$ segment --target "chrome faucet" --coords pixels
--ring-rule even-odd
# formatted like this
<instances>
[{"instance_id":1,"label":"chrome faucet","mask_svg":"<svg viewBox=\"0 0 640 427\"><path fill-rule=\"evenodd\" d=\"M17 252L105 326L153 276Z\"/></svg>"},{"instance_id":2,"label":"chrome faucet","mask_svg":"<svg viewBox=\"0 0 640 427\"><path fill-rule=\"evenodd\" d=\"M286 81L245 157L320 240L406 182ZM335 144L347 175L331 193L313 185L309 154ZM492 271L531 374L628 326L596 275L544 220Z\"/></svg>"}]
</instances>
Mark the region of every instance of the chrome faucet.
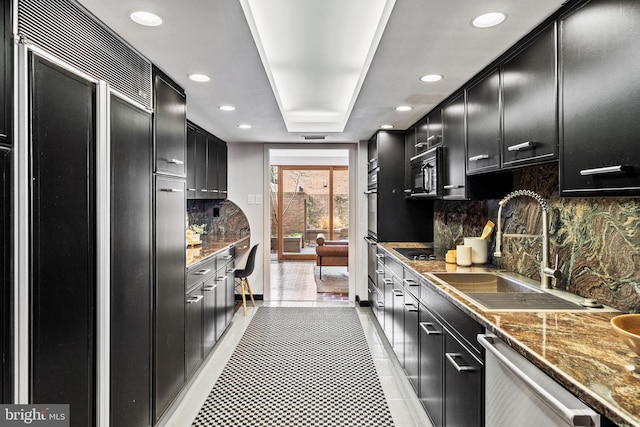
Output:
<instances>
[{"instance_id":1,"label":"chrome faucet","mask_svg":"<svg viewBox=\"0 0 640 427\"><path fill-rule=\"evenodd\" d=\"M554 269L549 266L549 243L547 213L547 203L540 195L533 191L529 190L517 190L510 193L502 199L499 203L496 240L496 249L494 253L494 257L502 257L501 247L502 243L501 241L503 237L535 238L542 238L542 251L541 270L540 274L541 278L541 288L545 289L549 289L549 280L552 278L559 279L562 273L557 269L558 263L558 259L557 255ZM542 225L542 235L518 234L503 234L501 230L502 222L502 210L508 201L519 196L527 196L536 200L541 205Z\"/></svg>"}]
</instances>

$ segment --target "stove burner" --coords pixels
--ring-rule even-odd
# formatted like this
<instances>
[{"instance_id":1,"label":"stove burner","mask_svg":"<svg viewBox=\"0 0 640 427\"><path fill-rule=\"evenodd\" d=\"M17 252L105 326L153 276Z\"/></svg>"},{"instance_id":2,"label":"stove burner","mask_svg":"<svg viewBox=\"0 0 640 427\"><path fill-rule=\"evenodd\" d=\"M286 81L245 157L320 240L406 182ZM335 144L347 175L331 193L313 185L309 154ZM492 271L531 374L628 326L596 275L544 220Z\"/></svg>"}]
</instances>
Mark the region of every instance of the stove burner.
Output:
<instances>
[{"instance_id":1,"label":"stove burner","mask_svg":"<svg viewBox=\"0 0 640 427\"><path fill-rule=\"evenodd\" d=\"M410 260L435 260L436 256L431 248L392 248L406 258Z\"/></svg>"}]
</instances>

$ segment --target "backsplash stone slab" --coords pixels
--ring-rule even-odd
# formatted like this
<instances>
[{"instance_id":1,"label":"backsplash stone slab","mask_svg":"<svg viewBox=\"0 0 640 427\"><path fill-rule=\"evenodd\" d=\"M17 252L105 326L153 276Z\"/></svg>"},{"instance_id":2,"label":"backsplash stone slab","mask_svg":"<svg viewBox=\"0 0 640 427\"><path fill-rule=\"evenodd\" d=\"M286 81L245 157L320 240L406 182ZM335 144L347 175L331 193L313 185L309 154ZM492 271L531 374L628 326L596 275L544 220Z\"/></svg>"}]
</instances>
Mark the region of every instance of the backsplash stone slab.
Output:
<instances>
[{"instance_id":1,"label":"backsplash stone slab","mask_svg":"<svg viewBox=\"0 0 640 427\"><path fill-rule=\"evenodd\" d=\"M601 302L626 312L640 312L640 199L628 198L560 198L558 187L558 167L556 163L516 170L513 174L513 188L534 190L547 200L549 207L550 262L554 264L557 253L559 261L558 267L564 276L557 283L557 287L581 296L595 298ZM466 236L479 236L487 220L497 223L498 200L464 201L445 201L439 200L435 202L434 217L434 245L444 250L454 248ZM495 265L539 281L541 253L541 239L515 238L503 239L503 257L494 258L495 231L490 238L491 256ZM511 200L502 208L503 232L512 233L541 234L540 206L533 198L520 197Z\"/></svg>"}]
</instances>

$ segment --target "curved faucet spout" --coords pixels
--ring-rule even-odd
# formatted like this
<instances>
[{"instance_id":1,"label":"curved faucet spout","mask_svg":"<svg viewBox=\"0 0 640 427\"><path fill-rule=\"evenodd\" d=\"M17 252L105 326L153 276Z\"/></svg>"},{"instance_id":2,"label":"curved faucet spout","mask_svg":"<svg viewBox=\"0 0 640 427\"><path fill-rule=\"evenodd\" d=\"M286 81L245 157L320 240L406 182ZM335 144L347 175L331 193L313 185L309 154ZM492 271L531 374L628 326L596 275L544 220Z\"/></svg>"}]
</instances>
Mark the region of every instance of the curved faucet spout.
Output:
<instances>
[{"instance_id":1,"label":"curved faucet spout","mask_svg":"<svg viewBox=\"0 0 640 427\"><path fill-rule=\"evenodd\" d=\"M542 256L540 276L541 276L541 288L549 288L549 280L551 277L556 278L560 278L561 274L557 268L557 260L555 269L549 266L549 247L548 224L547 217L548 207L547 203L540 195L533 191L529 190L517 190L508 194L503 199L499 201L499 206L497 224L496 245L496 249L494 253L495 257L502 257L501 245L503 237L519 237L542 238ZM533 236L521 234L503 234L501 229L502 225L502 210L509 200L523 196L534 198L541 206L542 226L542 234Z\"/></svg>"}]
</instances>

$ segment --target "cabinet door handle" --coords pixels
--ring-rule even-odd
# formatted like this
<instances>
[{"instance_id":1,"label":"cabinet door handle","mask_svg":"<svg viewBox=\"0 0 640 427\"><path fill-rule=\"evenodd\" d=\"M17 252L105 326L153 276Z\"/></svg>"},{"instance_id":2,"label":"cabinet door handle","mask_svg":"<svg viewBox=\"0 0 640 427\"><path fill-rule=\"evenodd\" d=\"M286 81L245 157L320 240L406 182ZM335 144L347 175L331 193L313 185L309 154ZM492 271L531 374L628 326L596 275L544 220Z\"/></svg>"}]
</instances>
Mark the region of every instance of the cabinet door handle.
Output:
<instances>
[{"instance_id":1,"label":"cabinet door handle","mask_svg":"<svg viewBox=\"0 0 640 427\"><path fill-rule=\"evenodd\" d=\"M171 159L167 159L167 163L171 164L182 165L184 164L184 162L178 159L172 158Z\"/></svg>"},{"instance_id":2,"label":"cabinet door handle","mask_svg":"<svg viewBox=\"0 0 640 427\"><path fill-rule=\"evenodd\" d=\"M433 135L427 138L427 142L432 142L440 138L441 135Z\"/></svg>"},{"instance_id":3,"label":"cabinet door handle","mask_svg":"<svg viewBox=\"0 0 640 427\"><path fill-rule=\"evenodd\" d=\"M399 289L394 289L396 288L392 289L392 291L396 297L404 296L404 293Z\"/></svg>"},{"instance_id":4,"label":"cabinet door handle","mask_svg":"<svg viewBox=\"0 0 640 427\"><path fill-rule=\"evenodd\" d=\"M384 274L384 270L376 270L375 272L378 274Z\"/></svg>"},{"instance_id":5,"label":"cabinet door handle","mask_svg":"<svg viewBox=\"0 0 640 427\"><path fill-rule=\"evenodd\" d=\"M405 189L404 188L403 193L407 194L411 194L412 190L410 189Z\"/></svg>"},{"instance_id":6,"label":"cabinet door handle","mask_svg":"<svg viewBox=\"0 0 640 427\"><path fill-rule=\"evenodd\" d=\"M198 191L196 189L192 188L188 188L185 190L192 192Z\"/></svg>"},{"instance_id":7,"label":"cabinet door handle","mask_svg":"<svg viewBox=\"0 0 640 427\"><path fill-rule=\"evenodd\" d=\"M471 161L477 161L485 159L489 159L491 157L487 154L480 154L482 155L477 155L469 158L468 160Z\"/></svg>"},{"instance_id":8,"label":"cabinet door handle","mask_svg":"<svg viewBox=\"0 0 640 427\"><path fill-rule=\"evenodd\" d=\"M419 142L415 144L415 148L421 148L425 146L428 146L429 143L427 142Z\"/></svg>"},{"instance_id":9,"label":"cabinet door handle","mask_svg":"<svg viewBox=\"0 0 640 427\"><path fill-rule=\"evenodd\" d=\"M523 149L534 148L536 145L536 143L532 141L527 141L525 142L509 146L507 147L508 151L519 151Z\"/></svg>"},{"instance_id":10,"label":"cabinet door handle","mask_svg":"<svg viewBox=\"0 0 640 427\"><path fill-rule=\"evenodd\" d=\"M427 335L442 335L442 331L436 330L433 322L420 322L420 327L424 330ZM430 327L434 328L433 330L432 330L427 329Z\"/></svg>"},{"instance_id":11,"label":"cabinet door handle","mask_svg":"<svg viewBox=\"0 0 640 427\"><path fill-rule=\"evenodd\" d=\"M405 303L404 305L408 312L417 312L418 310L418 309L414 304L410 303Z\"/></svg>"},{"instance_id":12,"label":"cabinet door handle","mask_svg":"<svg viewBox=\"0 0 640 427\"><path fill-rule=\"evenodd\" d=\"M194 273L194 275L199 275L199 276L208 274L211 270L212 269L203 269Z\"/></svg>"},{"instance_id":13,"label":"cabinet door handle","mask_svg":"<svg viewBox=\"0 0 640 427\"><path fill-rule=\"evenodd\" d=\"M210 286L206 286L202 289L206 292L209 292L214 290L217 287L214 285Z\"/></svg>"},{"instance_id":14,"label":"cabinet door handle","mask_svg":"<svg viewBox=\"0 0 640 427\"><path fill-rule=\"evenodd\" d=\"M200 191L205 193L209 191L206 189L201 189Z\"/></svg>"},{"instance_id":15,"label":"cabinet door handle","mask_svg":"<svg viewBox=\"0 0 640 427\"><path fill-rule=\"evenodd\" d=\"M167 188L163 188L159 190L163 192L179 193L181 193L184 191L181 189Z\"/></svg>"},{"instance_id":16,"label":"cabinet door handle","mask_svg":"<svg viewBox=\"0 0 640 427\"><path fill-rule=\"evenodd\" d=\"M227 260L229 260L233 258L233 256L231 255L227 255L222 259Z\"/></svg>"},{"instance_id":17,"label":"cabinet door handle","mask_svg":"<svg viewBox=\"0 0 640 427\"><path fill-rule=\"evenodd\" d=\"M446 357L449 361L455 368L458 372L462 372L475 371L477 370L477 368L469 365L466 365L462 366L457 363L455 359L460 358L464 360L463 358L463 354L459 353L445 353Z\"/></svg>"},{"instance_id":18,"label":"cabinet door handle","mask_svg":"<svg viewBox=\"0 0 640 427\"><path fill-rule=\"evenodd\" d=\"M233 272L234 274L236 269L234 268L229 268L228 270L227 268L227 273L231 273Z\"/></svg>"},{"instance_id":19,"label":"cabinet door handle","mask_svg":"<svg viewBox=\"0 0 640 427\"><path fill-rule=\"evenodd\" d=\"M366 195L377 194L377 191L371 190L366 190L368 191L364 191L365 196Z\"/></svg>"},{"instance_id":20,"label":"cabinet door handle","mask_svg":"<svg viewBox=\"0 0 640 427\"><path fill-rule=\"evenodd\" d=\"M367 162L367 164L371 164L375 162L377 159L375 158L371 158L373 159L369 159Z\"/></svg>"},{"instance_id":21,"label":"cabinet door handle","mask_svg":"<svg viewBox=\"0 0 640 427\"><path fill-rule=\"evenodd\" d=\"M392 279L390 278L384 278L383 281L385 285L388 285L393 283Z\"/></svg>"},{"instance_id":22,"label":"cabinet door handle","mask_svg":"<svg viewBox=\"0 0 640 427\"><path fill-rule=\"evenodd\" d=\"M187 300L187 303L190 304L196 304L205 297L202 295L197 295Z\"/></svg>"},{"instance_id":23,"label":"cabinet door handle","mask_svg":"<svg viewBox=\"0 0 640 427\"><path fill-rule=\"evenodd\" d=\"M376 258L379 260L384 259L385 255L383 254L376 254Z\"/></svg>"},{"instance_id":24,"label":"cabinet door handle","mask_svg":"<svg viewBox=\"0 0 640 427\"><path fill-rule=\"evenodd\" d=\"M604 174L620 173L624 171L624 167L621 165L614 166L604 167L599 168L587 169L580 170L580 175L584 176Z\"/></svg>"},{"instance_id":25,"label":"cabinet door handle","mask_svg":"<svg viewBox=\"0 0 640 427\"><path fill-rule=\"evenodd\" d=\"M408 278L410 279L403 279L403 282L408 286L417 286L420 284L414 279Z\"/></svg>"},{"instance_id":26,"label":"cabinet door handle","mask_svg":"<svg viewBox=\"0 0 640 427\"><path fill-rule=\"evenodd\" d=\"M446 185L442 188L447 190L451 189L455 189L464 188L464 186L460 185Z\"/></svg>"},{"instance_id":27,"label":"cabinet door handle","mask_svg":"<svg viewBox=\"0 0 640 427\"><path fill-rule=\"evenodd\" d=\"M372 246L376 246L377 244L377 242L373 239L369 237L364 237L365 241L371 245ZM376 258L378 255L379 254L376 254Z\"/></svg>"},{"instance_id":28,"label":"cabinet door handle","mask_svg":"<svg viewBox=\"0 0 640 427\"><path fill-rule=\"evenodd\" d=\"M384 308L384 302L382 301L378 301L378 307L380 308Z\"/></svg>"}]
</instances>

